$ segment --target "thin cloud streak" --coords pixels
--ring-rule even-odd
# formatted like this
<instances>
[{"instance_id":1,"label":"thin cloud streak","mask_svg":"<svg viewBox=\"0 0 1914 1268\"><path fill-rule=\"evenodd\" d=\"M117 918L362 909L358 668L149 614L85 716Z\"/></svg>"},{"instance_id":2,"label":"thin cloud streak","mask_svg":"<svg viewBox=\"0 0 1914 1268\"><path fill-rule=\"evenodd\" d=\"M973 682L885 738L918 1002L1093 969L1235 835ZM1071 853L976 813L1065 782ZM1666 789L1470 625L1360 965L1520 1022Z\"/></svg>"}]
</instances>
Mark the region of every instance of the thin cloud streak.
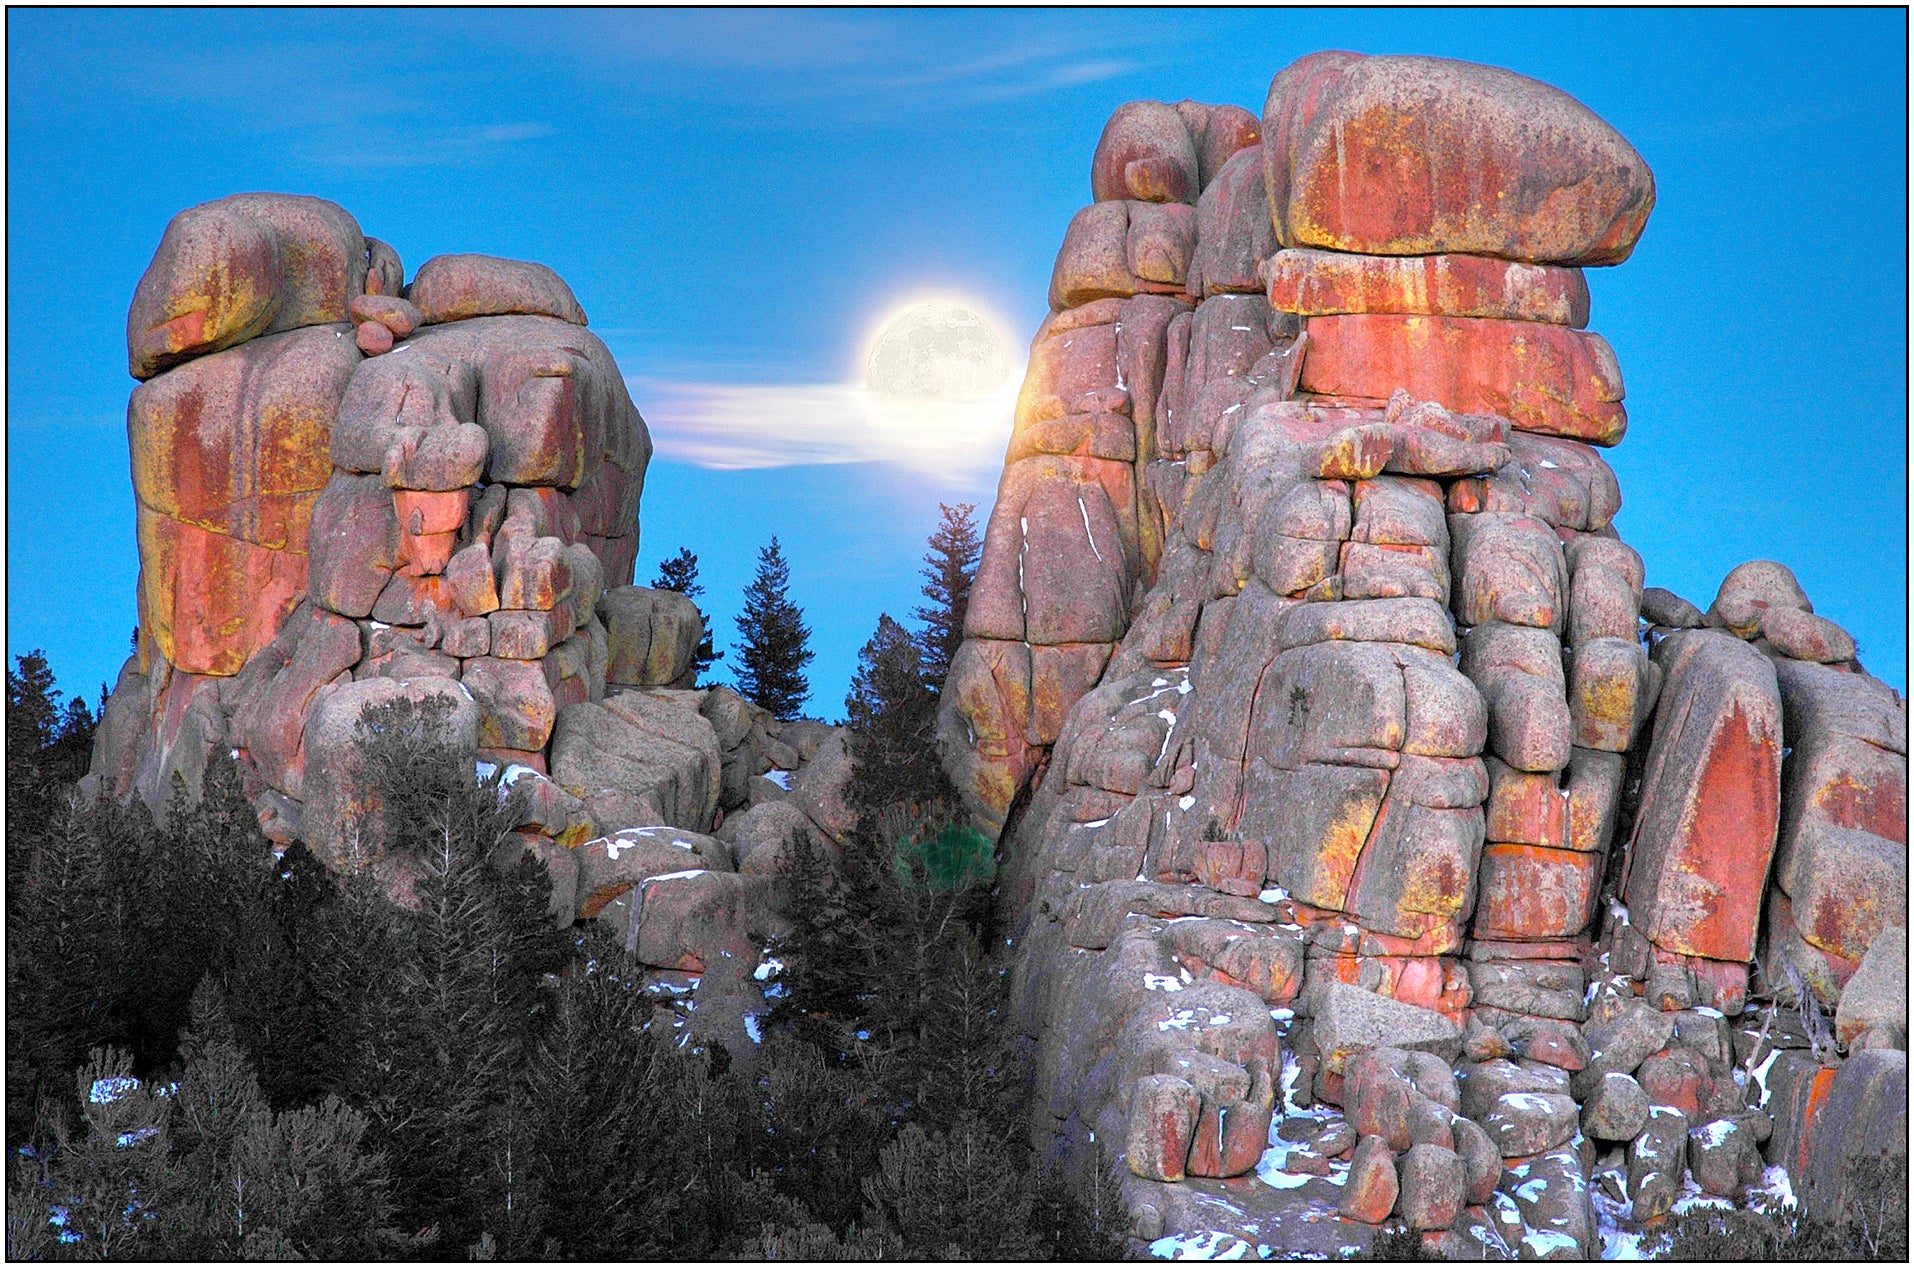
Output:
<instances>
[{"instance_id":1,"label":"thin cloud streak","mask_svg":"<svg viewBox=\"0 0 1914 1268\"><path fill-rule=\"evenodd\" d=\"M966 398L932 399L890 397L853 384L768 385L722 383L636 377L626 380L644 415L658 456L718 470L882 462L950 480L988 483L1000 466L1010 431L1019 373L1000 391Z\"/></svg>"}]
</instances>

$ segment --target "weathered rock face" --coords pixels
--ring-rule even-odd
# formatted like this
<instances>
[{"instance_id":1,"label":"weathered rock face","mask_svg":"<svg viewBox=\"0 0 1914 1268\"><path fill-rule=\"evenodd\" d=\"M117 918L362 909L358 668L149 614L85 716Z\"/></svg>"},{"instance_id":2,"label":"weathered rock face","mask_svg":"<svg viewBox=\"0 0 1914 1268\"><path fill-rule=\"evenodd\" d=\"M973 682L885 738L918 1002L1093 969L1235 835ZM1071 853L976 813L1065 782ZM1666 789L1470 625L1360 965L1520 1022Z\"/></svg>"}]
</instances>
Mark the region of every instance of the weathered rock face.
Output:
<instances>
[{"instance_id":1,"label":"weathered rock face","mask_svg":"<svg viewBox=\"0 0 1914 1268\"><path fill-rule=\"evenodd\" d=\"M778 928L779 877L803 844L831 852L848 828L844 743L823 723L781 723L726 688L692 689L703 618L684 595L632 586L641 494L652 445L616 364L566 282L540 263L446 254L427 261L407 285L400 258L338 206L317 198L243 194L182 212L168 228L128 313L128 367L140 381L127 411L141 554L139 642L105 708L87 792L162 806L176 778L195 794L214 745L230 748L266 835L280 846L301 839L335 869L371 869L397 901L408 902L420 868L381 839L377 784L363 763L361 712L393 701L444 702L449 742L481 779L495 774L522 796L522 817L497 862L529 852L548 866L554 921L607 923L667 998L681 996L708 967L698 1031L744 1052L764 1005L758 956ZM1254 118L1240 111L1191 141L1197 174L1254 140ZM1141 213L1139 268L1154 276L1174 229ZM1261 1152L1239 1113L1230 1157Z\"/></svg>"},{"instance_id":2,"label":"weathered rock face","mask_svg":"<svg viewBox=\"0 0 1914 1268\"><path fill-rule=\"evenodd\" d=\"M1905 1045L1905 976L1863 955L1905 913L1906 704L1855 663L1853 645L1777 563L1736 568L1707 612L1647 583L1642 559L1614 531L1621 490L1599 450L1623 439L1622 377L1612 348L1591 332L1585 267L1625 260L1653 207L1654 179L1629 144L1567 95L1505 71L1434 59L1325 53L1276 76L1259 132L1216 161L1202 156L1212 109L1138 102L1117 112L1097 146L1091 203L1068 226L1032 355L939 732L947 768L1004 854L1000 894L1017 941L1016 1015L1036 1046L1036 1141L1073 1172L1116 1167L1140 1238L1224 1226L1163 1190L1258 1169L1231 1201L1326 1185L1309 1219L1406 1220L1439 1252L1585 1258L1599 1247L1589 1192L1604 1140L1603 1182L1645 1219L1681 1195L1687 1169L1712 1194L1756 1184L1770 1116L1739 1090L1768 1038L1730 1028L1774 990L1811 991L1832 1012L1850 976L1859 984L1826 1053ZM1255 1064L1209 1043L1219 988L1252 996L1225 1011L1288 1064L1260 1164L1225 1125Z\"/></svg>"},{"instance_id":3,"label":"weathered rock face","mask_svg":"<svg viewBox=\"0 0 1914 1268\"><path fill-rule=\"evenodd\" d=\"M360 792L346 751L355 718L337 718L338 700L385 699L384 679L413 693L450 687L481 753L540 772L559 710L604 697L612 643L596 612L608 586L627 587L636 553L639 498L651 443L616 366L562 281L542 266L466 255L429 261L410 300L398 256L334 203L286 195L239 195L182 212L169 227L128 313L129 366L140 380L127 413L141 550L140 639L111 700L89 783L97 793L162 802L176 773L193 788L212 744L231 746L269 834L282 841L298 835L335 862ZM701 790L694 813L712 813Z\"/></svg>"},{"instance_id":4,"label":"weathered rock face","mask_svg":"<svg viewBox=\"0 0 1914 1268\"><path fill-rule=\"evenodd\" d=\"M1628 257L1654 205L1654 177L1632 146L1587 108L1557 89L1507 70L1438 58L1326 52L1305 57L1275 76L1262 114L1270 208L1280 244L1389 256L1461 253L1566 265L1615 265Z\"/></svg>"}]
</instances>

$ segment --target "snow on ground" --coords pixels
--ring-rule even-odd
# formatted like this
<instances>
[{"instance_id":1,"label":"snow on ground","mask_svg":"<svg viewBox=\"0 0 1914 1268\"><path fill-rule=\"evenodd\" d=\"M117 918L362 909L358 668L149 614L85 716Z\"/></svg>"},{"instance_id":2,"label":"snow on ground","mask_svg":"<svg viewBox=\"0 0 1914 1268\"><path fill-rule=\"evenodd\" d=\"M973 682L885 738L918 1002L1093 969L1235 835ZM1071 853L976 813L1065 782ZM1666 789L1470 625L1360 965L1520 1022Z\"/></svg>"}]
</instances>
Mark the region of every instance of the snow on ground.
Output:
<instances>
[{"instance_id":1,"label":"snow on ground","mask_svg":"<svg viewBox=\"0 0 1914 1268\"><path fill-rule=\"evenodd\" d=\"M1784 1209L1794 1209L1798 1204L1790 1176L1783 1166L1775 1165L1766 1167L1761 1184L1748 1187L1747 1200L1751 1208L1761 1204L1761 1200L1767 1199Z\"/></svg>"},{"instance_id":2,"label":"snow on ground","mask_svg":"<svg viewBox=\"0 0 1914 1268\"><path fill-rule=\"evenodd\" d=\"M1766 1057L1754 1070L1753 1077L1757 1080L1762 1092L1759 1107L1765 1109L1770 1096L1770 1091L1767 1081L1769 1073L1781 1049L1771 1048Z\"/></svg>"},{"instance_id":3,"label":"snow on ground","mask_svg":"<svg viewBox=\"0 0 1914 1268\"><path fill-rule=\"evenodd\" d=\"M1598 1234L1601 1240L1600 1257L1605 1260L1640 1260L1644 1258L1642 1247L1643 1233L1623 1227L1623 1221L1632 1219L1632 1202L1616 1202L1598 1187L1591 1190L1591 1200L1596 1216Z\"/></svg>"},{"instance_id":4,"label":"snow on ground","mask_svg":"<svg viewBox=\"0 0 1914 1268\"><path fill-rule=\"evenodd\" d=\"M1522 1238L1523 1248L1532 1252L1535 1258L1540 1259L1558 1251L1566 1251L1572 1254L1579 1252L1580 1247L1575 1237L1568 1234L1554 1231L1529 1229Z\"/></svg>"},{"instance_id":5,"label":"snow on ground","mask_svg":"<svg viewBox=\"0 0 1914 1268\"><path fill-rule=\"evenodd\" d=\"M1172 1235L1159 1238L1150 1244L1150 1254L1155 1258L1170 1260L1239 1260L1251 1257L1252 1247L1243 1239L1227 1233L1210 1231L1204 1232Z\"/></svg>"},{"instance_id":6,"label":"snow on ground","mask_svg":"<svg viewBox=\"0 0 1914 1268\"><path fill-rule=\"evenodd\" d=\"M1349 1163L1331 1161L1329 1175L1324 1177L1286 1171L1289 1155L1307 1148L1304 1144L1286 1140L1279 1135L1279 1128L1288 1119L1305 1118L1327 1123L1341 1117L1335 1111L1323 1106L1302 1107L1297 1101L1301 1069L1293 1053L1285 1045L1281 1083L1281 1103L1271 1125L1268 1148L1259 1161L1254 1173L1258 1179L1274 1188L1287 1189L1299 1188L1312 1179L1323 1178L1338 1186L1345 1184L1349 1173Z\"/></svg>"},{"instance_id":7,"label":"snow on ground","mask_svg":"<svg viewBox=\"0 0 1914 1268\"><path fill-rule=\"evenodd\" d=\"M1697 1209L1712 1209L1728 1211L1736 1209L1734 1201L1704 1193L1691 1174L1684 1176L1682 1197L1676 1200L1671 1209L1676 1214L1684 1214Z\"/></svg>"}]
</instances>

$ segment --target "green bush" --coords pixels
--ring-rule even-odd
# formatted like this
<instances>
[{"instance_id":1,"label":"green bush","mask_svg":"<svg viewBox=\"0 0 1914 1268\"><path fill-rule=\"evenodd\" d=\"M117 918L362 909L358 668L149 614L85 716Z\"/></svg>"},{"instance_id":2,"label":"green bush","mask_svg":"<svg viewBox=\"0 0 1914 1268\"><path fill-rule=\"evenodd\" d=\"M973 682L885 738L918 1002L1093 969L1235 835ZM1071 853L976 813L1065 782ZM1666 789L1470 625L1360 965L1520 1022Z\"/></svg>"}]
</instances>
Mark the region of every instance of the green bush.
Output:
<instances>
[{"instance_id":1,"label":"green bush","mask_svg":"<svg viewBox=\"0 0 1914 1268\"><path fill-rule=\"evenodd\" d=\"M995 875L994 847L984 835L966 824L952 823L935 830L925 827L896 841L894 867L899 884L916 884L935 891L959 890L990 881Z\"/></svg>"}]
</instances>

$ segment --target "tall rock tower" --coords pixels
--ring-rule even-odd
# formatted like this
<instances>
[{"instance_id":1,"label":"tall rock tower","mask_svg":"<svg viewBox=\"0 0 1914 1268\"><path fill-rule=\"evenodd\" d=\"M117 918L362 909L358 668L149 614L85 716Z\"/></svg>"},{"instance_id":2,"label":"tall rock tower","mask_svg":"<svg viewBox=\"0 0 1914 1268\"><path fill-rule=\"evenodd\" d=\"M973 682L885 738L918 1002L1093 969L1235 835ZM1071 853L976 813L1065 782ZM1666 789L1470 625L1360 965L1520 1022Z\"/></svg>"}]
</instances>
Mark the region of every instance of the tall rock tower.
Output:
<instances>
[{"instance_id":1,"label":"tall rock tower","mask_svg":"<svg viewBox=\"0 0 1914 1268\"><path fill-rule=\"evenodd\" d=\"M1748 1072L1730 1028L1777 995L1834 1011L1878 934L1905 921L1906 709L1777 563L1737 568L1707 612L1646 586L1642 559L1613 530L1621 492L1600 450L1622 442L1627 422L1619 363L1590 321L1585 268L1626 261L1655 205L1653 174L1624 138L1567 94L1509 71L1434 58L1321 53L1275 76L1260 121L1237 107L1135 102L1113 115L1092 159L1092 203L1073 218L1058 256L939 729L947 764L981 825L1002 833L1004 903L1020 936L1018 1014L1037 1047L1038 1141L1076 1171L1115 1169L1140 1238L1214 1232L1248 1240L1317 1201L1274 1249L1333 1251L1394 1211L1437 1241L1468 1229L1590 1255L1599 1248L1588 1177L1618 1149L1652 1156L1664 1105L1707 1136L1693 1159L1698 1182L1737 1194L1763 1170L1753 1137L1805 1141L1807 1122L1739 1126ZM1905 1049L1905 978L1898 1006L1855 1005L1840 1044ZM1667 1209L1682 1179L1640 1167L1623 1181L1637 1216ZM1305 1118L1336 1137L1302 1172L1284 1170ZM1501 1228L1485 1204L1522 1157L1544 1184L1515 1184ZM1613 1075L1635 1088L1655 1115L1601 1111ZM1203 1180L1254 1174L1264 1183L1228 1189L1234 1216L1205 1205ZM1897 1077L1871 1056L1851 1086ZM1828 1128L1816 1146L1839 1156L1851 1136Z\"/></svg>"},{"instance_id":2,"label":"tall rock tower","mask_svg":"<svg viewBox=\"0 0 1914 1268\"><path fill-rule=\"evenodd\" d=\"M141 559L138 642L106 707L87 790L162 808L177 779L191 796L215 747L229 748L271 839L301 839L336 864L364 782L350 776L349 738L360 707L400 694L448 698L457 735L479 756L544 772L558 710L604 696L611 647L595 608L607 587L628 586L637 550L638 505L651 442L615 364L566 284L545 266L467 254L434 257L407 284L399 257L338 205L312 197L246 193L189 209L172 220L128 312L128 367L139 385L127 410Z\"/></svg>"}]
</instances>

